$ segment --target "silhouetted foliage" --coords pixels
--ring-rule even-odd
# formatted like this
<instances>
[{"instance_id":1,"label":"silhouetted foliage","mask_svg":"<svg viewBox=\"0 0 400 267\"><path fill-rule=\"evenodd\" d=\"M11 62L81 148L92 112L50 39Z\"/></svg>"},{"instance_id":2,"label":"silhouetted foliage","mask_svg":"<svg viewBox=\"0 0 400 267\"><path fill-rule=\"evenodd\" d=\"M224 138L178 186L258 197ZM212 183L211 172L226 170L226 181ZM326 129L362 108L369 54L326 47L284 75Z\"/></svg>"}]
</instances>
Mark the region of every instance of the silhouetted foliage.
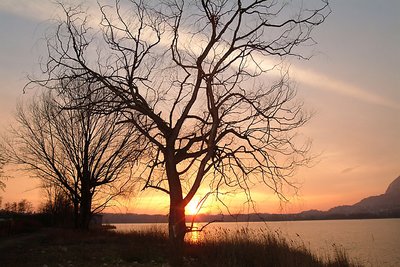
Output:
<instances>
[{"instance_id":1,"label":"silhouetted foliage","mask_svg":"<svg viewBox=\"0 0 400 267\"><path fill-rule=\"evenodd\" d=\"M77 106L83 106L89 101L99 111L106 113L123 112L125 123L143 135L146 141L141 148L147 152L142 158L146 167L142 175L147 177L145 187L159 190L169 195L170 200L169 221L169 235L175 251L182 250L184 235L188 230L185 223L185 207L192 199L201 185L206 182L218 200L225 190L239 189L244 191L251 203L251 186L262 182L284 200L283 186L292 184L289 179L295 169L308 161L308 146L298 142L295 132L310 118L300 103L295 101L296 92L285 69L276 62L288 56L306 59L300 48L314 43L310 35L314 27L322 23L330 11L327 1L309 4L304 2L256 1L115 1L115 6L100 6L101 15L100 34L82 8L61 5L65 13L65 19L60 21L53 35L47 40L48 58L44 65L45 79L32 79L30 85L37 84L58 90L57 84L61 81L66 84L78 79L99 83L99 87L91 87L87 94ZM100 100L90 96L102 91ZM173 260L179 261L179 257L172 256ZM264 77L271 79L264 83Z\"/></svg>"},{"instance_id":2,"label":"silhouetted foliage","mask_svg":"<svg viewBox=\"0 0 400 267\"><path fill-rule=\"evenodd\" d=\"M23 199L18 202L8 202L4 204L4 207L3 212L7 213L24 214L31 214L33 211L33 204L25 199Z\"/></svg>"},{"instance_id":3,"label":"silhouetted foliage","mask_svg":"<svg viewBox=\"0 0 400 267\"><path fill-rule=\"evenodd\" d=\"M34 212L33 204L29 201L25 199L19 200L21 201L7 202L5 203L3 208L0 207L0 236L16 234L21 233L32 232L38 230L42 226L44 221L42 217Z\"/></svg>"}]
</instances>

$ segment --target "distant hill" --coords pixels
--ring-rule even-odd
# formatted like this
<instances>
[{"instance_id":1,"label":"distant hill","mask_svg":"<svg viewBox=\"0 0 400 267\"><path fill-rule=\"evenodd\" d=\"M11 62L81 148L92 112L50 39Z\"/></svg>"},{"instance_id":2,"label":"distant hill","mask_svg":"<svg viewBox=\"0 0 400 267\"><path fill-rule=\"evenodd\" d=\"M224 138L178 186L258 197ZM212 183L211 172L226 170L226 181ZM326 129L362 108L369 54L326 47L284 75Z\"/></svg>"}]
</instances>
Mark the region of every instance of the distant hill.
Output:
<instances>
[{"instance_id":1,"label":"distant hill","mask_svg":"<svg viewBox=\"0 0 400 267\"><path fill-rule=\"evenodd\" d=\"M311 220L338 219L385 218L400 218L400 175L388 187L384 194L376 196L371 196L363 199L353 205L349 205L339 206L332 208L327 211L313 210L304 211L300 213L292 214L238 214L230 216L199 214L194 220L198 222L222 221L227 222L266 221ZM115 214L107 213L103 215L103 223L164 223L168 221L168 215L162 215L131 214ZM187 215L187 221L191 221L192 217Z\"/></svg>"},{"instance_id":2,"label":"distant hill","mask_svg":"<svg viewBox=\"0 0 400 267\"><path fill-rule=\"evenodd\" d=\"M326 212L329 214L342 214L346 215L355 214L374 214L379 215L390 214L394 212L400 212L400 176L389 185L385 193L377 196L372 196L365 198L358 202L353 205L339 206L331 209Z\"/></svg>"}]
</instances>

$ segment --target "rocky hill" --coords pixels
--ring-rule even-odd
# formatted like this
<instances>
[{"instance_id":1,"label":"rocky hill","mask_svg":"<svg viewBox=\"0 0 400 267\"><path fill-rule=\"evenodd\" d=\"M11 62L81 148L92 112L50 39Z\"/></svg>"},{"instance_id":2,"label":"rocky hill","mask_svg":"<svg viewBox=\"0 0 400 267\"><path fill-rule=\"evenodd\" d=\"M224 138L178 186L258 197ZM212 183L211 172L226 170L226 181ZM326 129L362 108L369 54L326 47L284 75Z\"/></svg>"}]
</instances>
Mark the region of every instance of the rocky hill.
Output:
<instances>
[{"instance_id":1,"label":"rocky hill","mask_svg":"<svg viewBox=\"0 0 400 267\"><path fill-rule=\"evenodd\" d=\"M385 195L390 195L400 197L400 176L394 180L388 187L385 193Z\"/></svg>"}]
</instances>

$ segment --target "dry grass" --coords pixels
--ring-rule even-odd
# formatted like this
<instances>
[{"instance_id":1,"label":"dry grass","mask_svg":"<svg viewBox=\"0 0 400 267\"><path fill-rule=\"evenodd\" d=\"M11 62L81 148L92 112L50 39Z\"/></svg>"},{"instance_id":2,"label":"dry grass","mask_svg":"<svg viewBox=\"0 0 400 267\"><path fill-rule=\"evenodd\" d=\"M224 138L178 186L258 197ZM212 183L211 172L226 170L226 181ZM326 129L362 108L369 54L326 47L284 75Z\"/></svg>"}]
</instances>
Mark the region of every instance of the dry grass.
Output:
<instances>
[{"instance_id":1,"label":"dry grass","mask_svg":"<svg viewBox=\"0 0 400 267\"><path fill-rule=\"evenodd\" d=\"M304 266L329 266L333 267L346 266L360 266L351 261L343 250L337 250L333 258L322 258L312 254L308 248L303 244L299 244L291 240L288 240L276 233L272 233L262 229L256 230L251 230L244 228L232 232L222 229L210 235L202 241L188 246L189 250L187 254L194 258L193 263L197 263L192 266L230 266L228 267L252 266L256 267L260 266L286 266L288 267L295 266L299 267Z\"/></svg>"},{"instance_id":2,"label":"dry grass","mask_svg":"<svg viewBox=\"0 0 400 267\"><path fill-rule=\"evenodd\" d=\"M148 232L117 233L112 231L95 231L86 233L62 229L46 229L42 233L24 239L20 242L15 242L0 248L0 266L102 266L167 266L168 252L168 243L166 235L163 231L154 229ZM332 259L322 259L314 255L303 246L293 244L283 238L261 231L257 239L248 239L249 234L245 228L229 235L222 230L199 242L186 244L185 266L287 266L354 266L343 251L338 251L336 257ZM0 244L5 242L5 240L0 240Z\"/></svg>"}]
</instances>

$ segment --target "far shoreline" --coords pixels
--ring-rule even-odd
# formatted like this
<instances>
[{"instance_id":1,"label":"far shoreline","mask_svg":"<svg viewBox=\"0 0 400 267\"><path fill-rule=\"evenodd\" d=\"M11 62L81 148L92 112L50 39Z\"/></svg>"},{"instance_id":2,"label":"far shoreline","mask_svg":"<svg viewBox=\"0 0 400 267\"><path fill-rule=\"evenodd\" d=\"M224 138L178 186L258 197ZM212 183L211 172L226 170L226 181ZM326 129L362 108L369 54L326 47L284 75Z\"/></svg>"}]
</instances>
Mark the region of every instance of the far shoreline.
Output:
<instances>
[{"instance_id":1,"label":"far shoreline","mask_svg":"<svg viewBox=\"0 0 400 267\"><path fill-rule=\"evenodd\" d=\"M296 218L299 214L290 214L278 215L283 216L287 218L281 218L271 219L264 216L268 216L272 214L246 214L244 215L238 215L235 220L235 216L224 216L221 220L221 215L206 215L198 216L199 219L194 220L193 223L230 223L263 222L275 222L308 221L317 221L360 220L369 220L392 219L400 219L400 215L392 216L352 216L323 217L305 218ZM149 224L168 223L168 216L157 214L153 215L129 213L125 214L106 213L101 215L103 216L103 224ZM189 224L193 222L191 216L186 216L186 223ZM253 216L260 217L255 220Z\"/></svg>"}]
</instances>

